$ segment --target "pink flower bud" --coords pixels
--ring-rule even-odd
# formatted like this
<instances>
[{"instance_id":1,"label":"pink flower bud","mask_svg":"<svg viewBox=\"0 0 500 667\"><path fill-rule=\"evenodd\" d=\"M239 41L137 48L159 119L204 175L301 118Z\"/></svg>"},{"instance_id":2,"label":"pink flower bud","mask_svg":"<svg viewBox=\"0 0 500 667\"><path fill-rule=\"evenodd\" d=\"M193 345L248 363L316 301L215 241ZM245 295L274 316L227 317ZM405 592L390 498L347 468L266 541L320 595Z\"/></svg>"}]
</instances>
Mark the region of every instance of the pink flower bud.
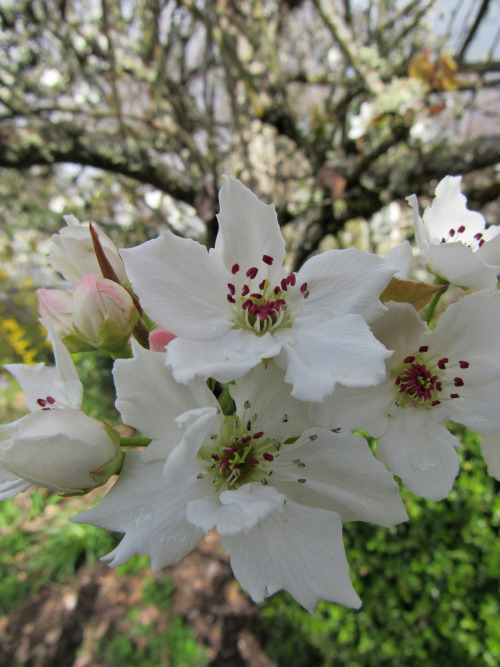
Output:
<instances>
[{"instance_id":1,"label":"pink flower bud","mask_svg":"<svg viewBox=\"0 0 500 667\"><path fill-rule=\"evenodd\" d=\"M76 329L85 340L96 347L108 352L118 351L125 345L138 319L138 312L128 291L117 283L93 274L87 274L76 285L73 292L73 321Z\"/></svg>"},{"instance_id":2,"label":"pink flower bud","mask_svg":"<svg viewBox=\"0 0 500 667\"><path fill-rule=\"evenodd\" d=\"M170 332L159 327L150 332L149 337L149 341L150 349L154 351L164 352L166 347L176 336Z\"/></svg>"},{"instance_id":3,"label":"pink flower bud","mask_svg":"<svg viewBox=\"0 0 500 667\"><path fill-rule=\"evenodd\" d=\"M50 326L55 335L65 344L69 351L73 353L92 350L94 347L82 339L80 335L75 330L72 311L73 305L73 300L72 293L64 290L50 289L38 289L37 294L39 305L39 312L45 326Z\"/></svg>"}]
</instances>

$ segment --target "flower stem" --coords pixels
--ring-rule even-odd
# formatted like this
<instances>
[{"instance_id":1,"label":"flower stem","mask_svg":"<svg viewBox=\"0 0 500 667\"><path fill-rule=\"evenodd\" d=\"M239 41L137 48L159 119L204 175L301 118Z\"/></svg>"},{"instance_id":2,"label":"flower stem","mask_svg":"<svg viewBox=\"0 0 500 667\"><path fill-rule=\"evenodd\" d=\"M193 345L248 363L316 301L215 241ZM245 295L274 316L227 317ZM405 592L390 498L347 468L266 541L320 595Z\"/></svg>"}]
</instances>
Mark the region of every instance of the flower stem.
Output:
<instances>
[{"instance_id":1,"label":"flower stem","mask_svg":"<svg viewBox=\"0 0 500 667\"><path fill-rule=\"evenodd\" d=\"M427 309L424 317L424 321L429 325L435 311L437 305L439 301L442 296L447 290L449 286L449 283L444 283L437 279L433 283L437 285L441 285L445 284L447 286L443 289L438 291L433 297Z\"/></svg>"},{"instance_id":2,"label":"flower stem","mask_svg":"<svg viewBox=\"0 0 500 667\"><path fill-rule=\"evenodd\" d=\"M145 447L150 444L152 440L144 436L134 436L130 437L120 437L120 446L125 447Z\"/></svg>"}]
</instances>

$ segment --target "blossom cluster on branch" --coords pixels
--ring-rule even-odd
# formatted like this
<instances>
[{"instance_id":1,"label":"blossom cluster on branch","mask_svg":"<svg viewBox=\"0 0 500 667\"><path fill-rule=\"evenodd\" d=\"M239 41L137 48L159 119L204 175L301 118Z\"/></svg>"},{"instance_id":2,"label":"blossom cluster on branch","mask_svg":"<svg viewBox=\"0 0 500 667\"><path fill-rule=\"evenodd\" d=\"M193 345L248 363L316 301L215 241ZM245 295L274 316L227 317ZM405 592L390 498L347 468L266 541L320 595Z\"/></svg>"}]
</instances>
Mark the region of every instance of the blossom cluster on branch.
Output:
<instances>
[{"instance_id":1,"label":"blossom cluster on branch","mask_svg":"<svg viewBox=\"0 0 500 667\"><path fill-rule=\"evenodd\" d=\"M419 249L435 279L434 284L408 280L403 273L412 251L407 241L384 258L355 249L329 250L310 258L297 273L286 270L285 246L274 207L263 203L239 181L225 177L220 193L219 233L213 250L168 232L137 247L120 252L98 227L66 217L67 226L53 238L50 262L73 287L72 291L39 289L40 315L54 349L56 365L6 365L24 389L30 414L0 428L7 434L0 439L0 499L9 498L35 484L66 495L84 494L117 474L116 482L97 505L71 519L125 534L118 546L104 558L116 567L137 553L149 553L153 571L179 561L213 528L218 532L236 578L256 602L284 588L311 611L322 598L357 608L361 602L351 583L342 537L343 522L364 521L390 527L408 519L395 474L412 493L437 501L448 496L458 471L458 439L446 427L451 420L485 436L484 453L491 473L500 479L500 337L500 294L496 289L500 265L500 227L486 227L483 216L467 208L458 177L445 177L437 187L434 201L420 217L415 195L410 197ZM70 353L93 349L113 356L117 408L124 423L138 431L132 441L82 411L83 389ZM435 308L451 283L462 288L445 310Z\"/></svg>"}]
</instances>

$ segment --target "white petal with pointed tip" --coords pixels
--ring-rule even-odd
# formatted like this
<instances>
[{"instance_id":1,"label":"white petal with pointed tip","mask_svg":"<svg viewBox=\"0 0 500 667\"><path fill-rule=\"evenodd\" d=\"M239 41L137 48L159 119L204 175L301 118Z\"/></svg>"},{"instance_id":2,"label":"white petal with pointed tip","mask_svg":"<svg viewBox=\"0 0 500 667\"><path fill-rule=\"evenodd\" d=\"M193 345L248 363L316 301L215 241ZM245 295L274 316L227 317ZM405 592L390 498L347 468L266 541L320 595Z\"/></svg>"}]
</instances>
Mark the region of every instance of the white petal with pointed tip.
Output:
<instances>
[{"instance_id":1,"label":"white petal with pointed tip","mask_svg":"<svg viewBox=\"0 0 500 667\"><path fill-rule=\"evenodd\" d=\"M184 336L195 339L216 338L232 328L231 306L227 300L227 284L232 275L214 257L210 256L206 248L192 239L184 239L165 231L161 236L134 248L120 250L134 290L141 300L141 304L150 317L163 328L178 336Z\"/></svg>"},{"instance_id":2,"label":"white petal with pointed tip","mask_svg":"<svg viewBox=\"0 0 500 667\"><path fill-rule=\"evenodd\" d=\"M225 176L219 195L220 212L217 216L219 224L219 231L214 250L210 252L229 269L235 264L239 265L241 271L245 271L252 267L262 267L262 255L267 255L274 260L268 270L272 282L279 283L283 273L282 266L285 255L285 242L280 230L274 205L261 202L253 192L236 179Z\"/></svg>"},{"instance_id":3,"label":"white petal with pointed tip","mask_svg":"<svg viewBox=\"0 0 500 667\"><path fill-rule=\"evenodd\" d=\"M357 608L362 604L352 586L342 539L342 524L339 516L335 513L303 506L287 499L280 510L271 513L248 532L223 537L222 544L231 559L231 566L236 577L255 602L261 602L266 597L282 589L286 590L308 610L312 612L319 601L324 599Z\"/></svg>"},{"instance_id":4,"label":"white petal with pointed tip","mask_svg":"<svg viewBox=\"0 0 500 667\"><path fill-rule=\"evenodd\" d=\"M135 554L150 554L153 572L182 559L193 549L204 535L203 531L187 522L185 512L187 503L198 495L199 487L185 484L180 480L176 488L165 484L161 462L144 463L139 452L129 451L125 459L125 463L117 482L102 501L96 507L70 518L73 522L86 523L111 530L126 533L118 546L104 558L114 567L121 565Z\"/></svg>"}]
</instances>

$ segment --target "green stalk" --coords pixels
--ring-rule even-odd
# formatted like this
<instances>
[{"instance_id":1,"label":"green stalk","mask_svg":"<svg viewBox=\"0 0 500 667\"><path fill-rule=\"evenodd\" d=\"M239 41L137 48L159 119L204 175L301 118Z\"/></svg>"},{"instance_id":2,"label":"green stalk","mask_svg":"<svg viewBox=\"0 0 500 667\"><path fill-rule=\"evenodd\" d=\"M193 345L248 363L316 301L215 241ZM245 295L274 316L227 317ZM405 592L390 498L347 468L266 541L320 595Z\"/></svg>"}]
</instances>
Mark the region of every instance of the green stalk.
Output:
<instances>
[{"instance_id":1,"label":"green stalk","mask_svg":"<svg viewBox=\"0 0 500 667\"><path fill-rule=\"evenodd\" d=\"M424 321L430 326L430 322L434 314L437 305L439 301L442 296L447 290L449 286L449 283L444 283L436 279L434 284L439 285L445 284L447 286L435 294L432 299L427 309L424 317Z\"/></svg>"},{"instance_id":2,"label":"green stalk","mask_svg":"<svg viewBox=\"0 0 500 667\"><path fill-rule=\"evenodd\" d=\"M120 437L120 447L145 447L149 445L152 440L144 436L134 436L130 437Z\"/></svg>"}]
</instances>

